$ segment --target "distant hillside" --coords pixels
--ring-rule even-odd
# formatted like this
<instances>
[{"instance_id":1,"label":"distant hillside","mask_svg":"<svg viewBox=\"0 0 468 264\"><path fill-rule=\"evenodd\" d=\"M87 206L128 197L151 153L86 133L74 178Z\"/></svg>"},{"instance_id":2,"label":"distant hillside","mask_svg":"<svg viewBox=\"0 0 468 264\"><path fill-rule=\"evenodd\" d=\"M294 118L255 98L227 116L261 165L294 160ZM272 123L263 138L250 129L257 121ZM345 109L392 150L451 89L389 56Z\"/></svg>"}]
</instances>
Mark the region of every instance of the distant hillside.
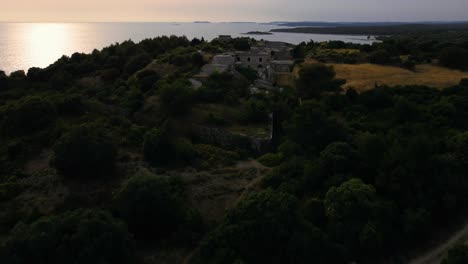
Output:
<instances>
[{"instance_id":1,"label":"distant hillside","mask_svg":"<svg viewBox=\"0 0 468 264\"><path fill-rule=\"evenodd\" d=\"M409 24L397 25L375 26L346 26L314 27L300 27L276 29L270 30L273 32L304 33L317 34L332 34L355 35L401 35L419 33L417 34L426 33L443 33L451 31L464 32L468 32L468 23L452 23L450 24Z\"/></svg>"},{"instance_id":2,"label":"distant hillside","mask_svg":"<svg viewBox=\"0 0 468 264\"><path fill-rule=\"evenodd\" d=\"M298 22L274 22L268 23L275 25L289 27L359 27L382 26L387 26L406 25L417 24L432 25L436 24L441 25L445 25L464 24L468 22L460 21L437 22L431 21L409 22L394 22L390 21L384 22L334 22L312 21L300 21Z\"/></svg>"}]
</instances>

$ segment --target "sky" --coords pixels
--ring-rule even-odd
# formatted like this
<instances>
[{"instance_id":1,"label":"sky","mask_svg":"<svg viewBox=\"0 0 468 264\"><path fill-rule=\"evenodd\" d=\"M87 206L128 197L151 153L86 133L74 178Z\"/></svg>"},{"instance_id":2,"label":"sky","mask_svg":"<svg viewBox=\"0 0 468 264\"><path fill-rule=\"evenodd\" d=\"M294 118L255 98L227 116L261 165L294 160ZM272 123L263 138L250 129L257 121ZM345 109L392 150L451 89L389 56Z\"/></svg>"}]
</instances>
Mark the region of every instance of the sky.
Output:
<instances>
[{"instance_id":1,"label":"sky","mask_svg":"<svg viewBox=\"0 0 468 264\"><path fill-rule=\"evenodd\" d=\"M127 22L188 22L201 20L214 22L245 21L265 22L274 21L409 21L468 21L468 0L33 0L0 0L0 21L51 22L114 22L118 21Z\"/></svg>"}]
</instances>

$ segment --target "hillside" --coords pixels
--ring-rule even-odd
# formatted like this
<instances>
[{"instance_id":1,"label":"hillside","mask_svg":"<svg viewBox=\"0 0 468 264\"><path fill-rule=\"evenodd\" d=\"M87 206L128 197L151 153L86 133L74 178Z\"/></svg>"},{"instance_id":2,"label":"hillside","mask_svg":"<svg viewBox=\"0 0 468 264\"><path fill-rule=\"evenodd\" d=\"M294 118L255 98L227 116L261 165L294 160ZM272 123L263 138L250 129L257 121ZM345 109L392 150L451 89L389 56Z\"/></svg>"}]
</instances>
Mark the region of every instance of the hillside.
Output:
<instances>
[{"instance_id":1,"label":"hillside","mask_svg":"<svg viewBox=\"0 0 468 264\"><path fill-rule=\"evenodd\" d=\"M64 56L48 67L14 72L9 75L0 72L0 176L0 258L6 264L55 263L97 264L210 263L403 263L422 250L435 244L456 226L447 224L447 219L465 219L467 206L468 136L468 87L465 43L450 43L424 39L403 40L396 38L371 45L360 45L341 42L305 43L295 46L246 38L226 38L210 41L174 36L118 43L93 53ZM456 252L468 252L465 248L455 248ZM286 76L290 82L280 82Z\"/></svg>"}]
</instances>

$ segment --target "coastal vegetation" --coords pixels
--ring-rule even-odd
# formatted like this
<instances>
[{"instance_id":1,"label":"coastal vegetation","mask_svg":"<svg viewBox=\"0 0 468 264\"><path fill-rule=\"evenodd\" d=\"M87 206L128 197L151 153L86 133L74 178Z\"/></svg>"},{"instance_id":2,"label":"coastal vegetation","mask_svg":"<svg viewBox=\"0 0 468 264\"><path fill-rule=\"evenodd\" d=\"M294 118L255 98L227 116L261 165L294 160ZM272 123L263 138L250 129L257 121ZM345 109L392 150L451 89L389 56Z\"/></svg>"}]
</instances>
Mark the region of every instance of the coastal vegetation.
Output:
<instances>
[{"instance_id":1,"label":"coastal vegetation","mask_svg":"<svg viewBox=\"0 0 468 264\"><path fill-rule=\"evenodd\" d=\"M0 74L0 258L6 264L39 263L380 263L404 263L447 228L447 219L462 220L466 215L468 180L468 124L468 73L464 58L468 42L432 39L427 35L423 38L397 36L372 45L362 45L340 42L302 43L291 49L295 67L293 85L261 91L252 88L260 77L255 70L241 67L210 74L196 87L193 79L215 54L250 50L258 42L247 38L206 40L171 36L144 40L139 43L127 41L85 54L65 55L47 68ZM467 247L459 246L445 253L444 264L465 263ZM397 76L392 72L402 72L407 75Z\"/></svg>"}]
</instances>

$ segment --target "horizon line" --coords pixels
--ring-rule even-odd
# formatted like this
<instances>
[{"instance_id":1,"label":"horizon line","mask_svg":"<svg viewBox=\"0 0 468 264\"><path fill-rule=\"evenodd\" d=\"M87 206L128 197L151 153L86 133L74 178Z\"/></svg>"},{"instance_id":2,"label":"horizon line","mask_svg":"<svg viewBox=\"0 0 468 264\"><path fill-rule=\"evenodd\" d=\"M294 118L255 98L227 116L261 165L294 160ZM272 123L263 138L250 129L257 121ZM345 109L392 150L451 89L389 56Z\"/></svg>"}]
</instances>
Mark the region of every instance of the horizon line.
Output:
<instances>
[{"instance_id":1,"label":"horizon line","mask_svg":"<svg viewBox=\"0 0 468 264\"><path fill-rule=\"evenodd\" d=\"M361 21L359 20L339 21L311 20L300 20L296 21L292 20L261 21L220 21L207 21L203 20L183 21L117 21L119 20L113 21L69 21L47 20L38 21L30 20L12 20L10 21L0 21L0 23L65 23L130 23L198 23L202 24L204 23L208 24L213 23L213 24L220 23L255 23L260 24L283 23L406 23L404 24L413 23L468 23L468 20L411 20L413 21L405 20L366 20Z\"/></svg>"}]
</instances>

